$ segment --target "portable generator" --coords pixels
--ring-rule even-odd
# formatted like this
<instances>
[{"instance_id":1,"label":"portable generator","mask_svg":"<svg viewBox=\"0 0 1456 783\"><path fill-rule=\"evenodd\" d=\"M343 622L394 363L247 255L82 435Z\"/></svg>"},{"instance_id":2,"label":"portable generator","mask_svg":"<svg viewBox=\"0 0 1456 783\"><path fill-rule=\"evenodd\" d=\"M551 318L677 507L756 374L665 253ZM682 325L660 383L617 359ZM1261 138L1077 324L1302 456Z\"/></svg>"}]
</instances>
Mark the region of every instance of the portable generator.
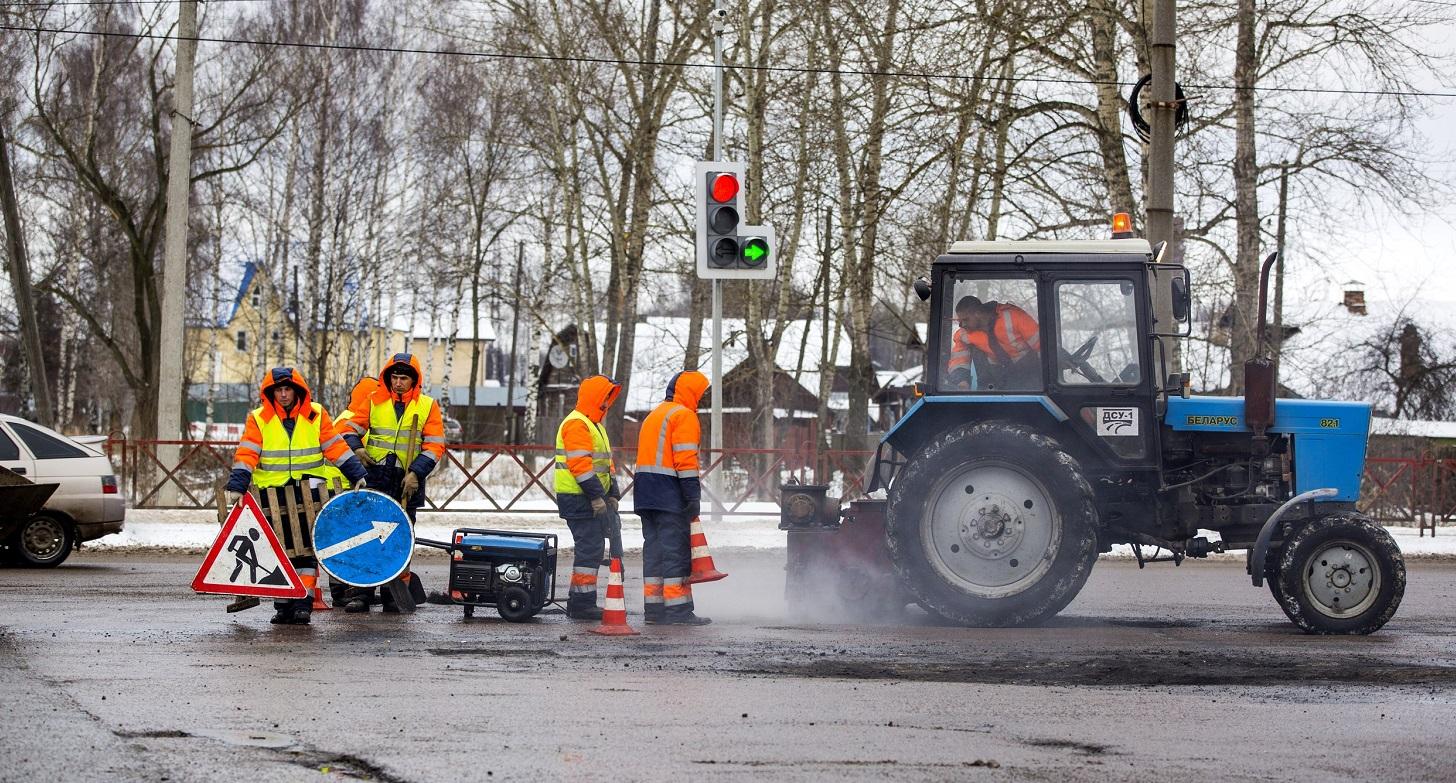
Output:
<instances>
[{"instance_id":1,"label":"portable generator","mask_svg":"<svg viewBox=\"0 0 1456 783\"><path fill-rule=\"evenodd\" d=\"M534 616L555 599L557 556L557 536L553 534L466 528L454 530L451 543L417 539L417 544L450 551L451 563L446 593L453 604L463 606L464 617L471 618L477 606L495 606L500 616L509 622L523 622Z\"/></svg>"}]
</instances>

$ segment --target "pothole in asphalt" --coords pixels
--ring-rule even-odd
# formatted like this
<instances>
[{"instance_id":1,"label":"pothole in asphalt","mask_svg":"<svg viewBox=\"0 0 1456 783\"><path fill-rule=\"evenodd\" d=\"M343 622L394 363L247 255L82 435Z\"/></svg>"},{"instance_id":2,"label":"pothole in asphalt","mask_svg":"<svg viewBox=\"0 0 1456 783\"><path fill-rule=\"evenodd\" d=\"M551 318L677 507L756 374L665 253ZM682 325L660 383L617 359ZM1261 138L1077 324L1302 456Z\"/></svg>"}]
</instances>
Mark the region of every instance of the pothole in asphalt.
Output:
<instances>
[{"instance_id":1,"label":"pothole in asphalt","mask_svg":"<svg viewBox=\"0 0 1456 783\"><path fill-rule=\"evenodd\" d=\"M294 746L297 741L292 737L271 732L212 729L202 729L193 731L173 730L120 731L113 732L120 738L131 739L206 738L234 745L274 749L282 749Z\"/></svg>"},{"instance_id":2,"label":"pothole in asphalt","mask_svg":"<svg viewBox=\"0 0 1456 783\"><path fill-rule=\"evenodd\" d=\"M449 657L469 656L486 657L553 657L561 655L558 651L551 649L490 648L431 648L426 651L431 655Z\"/></svg>"},{"instance_id":3,"label":"pothole in asphalt","mask_svg":"<svg viewBox=\"0 0 1456 783\"><path fill-rule=\"evenodd\" d=\"M287 735L259 731L215 730L206 729L193 731L194 736L212 739L234 745L276 749L281 749L294 746L297 742L295 738Z\"/></svg>"},{"instance_id":4,"label":"pothole in asphalt","mask_svg":"<svg viewBox=\"0 0 1456 783\"><path fill-rule=\"evenodd\" d=\"M804 677L968 683L1102 686L1159 685L1281 686L1294 682L1314 682L1359 686L1420 685L1456 688L1456 667L1389 661L1370 656L1235 656L1224 654L1213 660L1164 653L1141 655L1048 658L1022 655L934 662L906 660L860 659L817 659L810 661L787 660L734 668L738 673Z\"/></svg>"}]
</instances>

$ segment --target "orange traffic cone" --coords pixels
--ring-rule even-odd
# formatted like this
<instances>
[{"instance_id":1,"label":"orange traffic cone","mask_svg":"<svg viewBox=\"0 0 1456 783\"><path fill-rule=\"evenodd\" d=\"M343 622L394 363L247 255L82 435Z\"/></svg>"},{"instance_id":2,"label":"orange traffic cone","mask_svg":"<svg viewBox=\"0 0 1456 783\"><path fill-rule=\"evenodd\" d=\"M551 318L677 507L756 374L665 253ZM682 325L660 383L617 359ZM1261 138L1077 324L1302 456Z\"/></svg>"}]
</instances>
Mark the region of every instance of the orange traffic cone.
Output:
<instances>
[{"instance_id":1,"label":"orange traffic cone","mask_svg":"<svg viewBox=\"0 0 1456 783\"><path fill-rule=\"evenodd\" d=\"M606 597L601 624L589 631L594 634L614 636L636 635L640 633L628 625L623 582L623 572L620 558L612 558L606 592Z\"/></svg>"},{"instance_id":2,"label":"orange traffic cone","mask_svg":"<svg viewBox=\"0 0 1456 783\"><path fill-rule=\"evenodd\" d=\"M709 551L705 535L699 517L694 517L691 522L690 531L691 561L691 572L688 580L689 584L702 583L716 581L724 578L728 575L717 570Z\"/></svg>"},{"instance_id":3,"label":"orange traffic cone","mask_svg":"<svg viewBox=\"0 0 1456 783\"><path fill-rule=\"evenodd\" d=\"M325 602L320 586L317 574L314 574L302 574L300 575L304 582L306 587L312 590L312 600L312 611L331 610L332 607Z\"/></svg>"}]
</instances>

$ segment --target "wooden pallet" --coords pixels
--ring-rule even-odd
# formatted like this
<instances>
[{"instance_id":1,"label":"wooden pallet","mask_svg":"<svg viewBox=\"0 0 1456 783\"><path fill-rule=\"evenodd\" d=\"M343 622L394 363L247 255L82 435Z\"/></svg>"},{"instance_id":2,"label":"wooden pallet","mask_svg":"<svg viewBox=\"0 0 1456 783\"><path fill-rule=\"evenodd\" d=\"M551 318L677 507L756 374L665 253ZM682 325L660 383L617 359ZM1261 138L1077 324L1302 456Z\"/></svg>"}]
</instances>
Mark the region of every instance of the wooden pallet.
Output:
<instances>
[{"instance_id":1,"label":"wooden pallet","mask_svg":"<svg viewBox=\"0 0 1456 783\"><path fill-rule=\"evenodd\" d=\"M347 485L337 479L322 480L316 490L310 491L306 485L262 488L251 486L249 490L258 500L265 517L290 558L314 555L312 529L318 513L331 498L348 490ZM217 516L219 525L224 524L231 509L222 502L217 502ZM223 497L225 481L220 479L215 484L216 497L221 501ZM296 491L299 486L303 486L303 492Z\"/></svg>"}]
</instances>

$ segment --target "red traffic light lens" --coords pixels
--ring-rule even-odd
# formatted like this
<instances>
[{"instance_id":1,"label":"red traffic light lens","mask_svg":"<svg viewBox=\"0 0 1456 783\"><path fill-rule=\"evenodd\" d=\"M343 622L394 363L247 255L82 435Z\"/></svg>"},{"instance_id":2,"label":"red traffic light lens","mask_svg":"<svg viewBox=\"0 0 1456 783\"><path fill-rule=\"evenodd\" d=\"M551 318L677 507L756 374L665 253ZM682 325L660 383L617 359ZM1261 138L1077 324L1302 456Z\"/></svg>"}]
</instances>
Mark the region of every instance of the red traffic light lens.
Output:
<instances>
[{"instance_id":1,"label":"red traffic light lens","mask_svg":"<svg viewBox=\"0 0 1456 783\"><path fill-rule=\"evenodd\" d=\"M711 183L710 195L713 200L719 203L727 202L735 198L739 191L739 183L735 174L721 173L714 176Z\"/></svg>"}]
</instances>

